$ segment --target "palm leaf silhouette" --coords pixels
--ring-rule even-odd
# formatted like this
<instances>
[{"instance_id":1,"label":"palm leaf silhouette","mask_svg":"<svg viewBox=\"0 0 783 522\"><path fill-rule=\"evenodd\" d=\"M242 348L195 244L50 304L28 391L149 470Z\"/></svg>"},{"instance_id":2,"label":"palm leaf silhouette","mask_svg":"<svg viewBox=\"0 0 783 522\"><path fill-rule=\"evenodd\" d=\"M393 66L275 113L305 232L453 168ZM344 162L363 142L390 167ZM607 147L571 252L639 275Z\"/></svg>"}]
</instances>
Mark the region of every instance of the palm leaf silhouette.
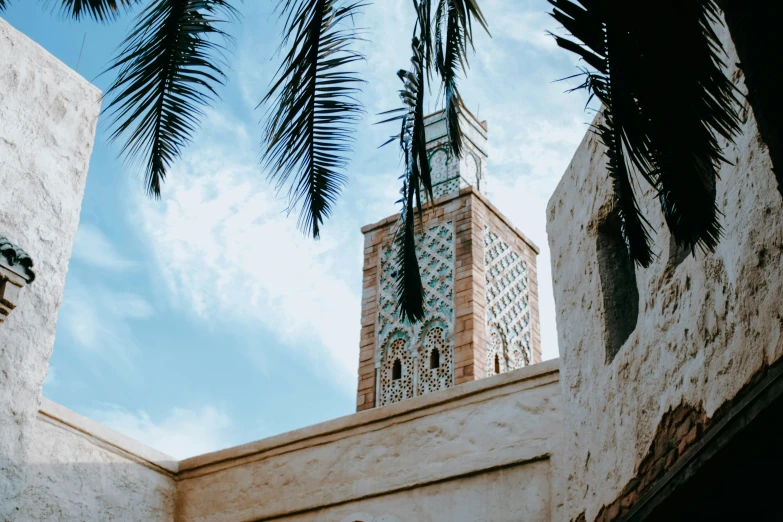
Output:
<instances>
[{"instance_id":1,"label":"palm leaf silhouette","mask_svg":"<svg viewBox=\"0 0 783 522\"><path fill-rule=\"evenodd\" d=\"M351 151L353 127L363 111L356 97L361 79L345 67L364 57L351 47L360 39L352 25L352 17L366 4L333 0L284 0L279 4L286 19L284 45L290 44L274 83L261 103L273 101L265 127L263 160L278 188L288 187L289 211L301 204L299 227L314 238L320 237L320 230L345 182L346 154Z\"/></svg>"},{"instance_id":2,"label":"palm leaf silhouette","mask_svg":"<svg viewBox=\"0 0 783 522\"><path fill-rule=\"evenodd\" d=\"M157 0L145 8L136 18L134 28L126 38L121 49L106 71L117 71L117 76L107 91L112 100L105 110L110 114L113 130L110 137L112 141L123 138L124 142L121 151L131 161L142 160L145 168L145 183L148 194L158 198L169 167L180 155L184 147L189 144L204 112L203 107L208 106L217 96L215 88L226 80L221 68L225 65L223 57L226 46L214 41L216 37L225 41L231 38L219 27L237 17L236 12L225 0Z\"/></svg>"},{"instance_id":3,"label":"palm leaf silhouette","mask_svg":"<svg viewBox=\"0 0 783 522\"><path fill-rule=\"evenodd\" d=\"M648 225L639 212L631 187L631 173L636 172L655 188L669 229L679 246L714 251L722 231L714 196L719 163L726 162L716 136L732 141L739 131L738 103L733 85L722 70L721 45L712 26L720 21L714 0L669 0L628 3L617 0L548 0L555 7L552 14L580 43L556 35L558 45L580 56L594 71L587 71L583 86L599 98L606 108L604 122L598 130L608 150L609 170L615 189L615 206L622 220L622 233L632 259L645 268L652 262Z\"/></svg>"},{"instance_id":4,"label":"palm leaf silhouette","mask_svg":"<svg viewBox=\"0 0 783 522\"><path fill-rule=\"evenodd\" d=\"M88 17L98 21L110 21L114 19L133 5L140 2L142 0L61 0L60 10L63 15L78 20Z\"/></svg>"}]
</instances>

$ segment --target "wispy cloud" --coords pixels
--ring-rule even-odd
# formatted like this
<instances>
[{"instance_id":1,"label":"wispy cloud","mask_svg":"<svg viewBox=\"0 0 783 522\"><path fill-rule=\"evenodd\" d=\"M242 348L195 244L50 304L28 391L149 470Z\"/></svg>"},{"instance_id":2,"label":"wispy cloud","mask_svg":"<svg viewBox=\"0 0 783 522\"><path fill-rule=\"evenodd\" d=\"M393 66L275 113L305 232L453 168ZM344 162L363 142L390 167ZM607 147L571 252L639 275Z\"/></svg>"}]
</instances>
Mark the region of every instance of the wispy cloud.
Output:
<instances>
[{"instance_id":1,"label":"wispy cloud","mask_svg":"<svg viewBox=\"0 0 783 522\"><path fill-rule=\"evenodd\" d=\"M58 330L70 338L75 353L80 356L87 365L98 371L100 363L110 365L126 376L133 370L132 356L137 350L132 324L133 321L144 320L152 315L154 309L143 297L130 293L117 292L97 284L85 285L75 278L68 280L68 287L60 313Z\"/></svg>"},{"instance_id":2,"label":"wispy cloud","mask_svg":"<svg viewBox=\"0 0 783 522\"><path fill-rule=\"evenodd\" d=\"M336 222L332 223L324 237L317 242L303 236L296 228L296 220L281 212L285 205L259 174L253 147L241 123L233 121L225 128L226 116L214 112L206 123L203 141L192 149L171 175L162 201L153 203L139 198L139 222L155 256L160 274L167 282L174 305L220 322L232 321L241 325L260 324L277 336L280 343L309 358L316 367L327 363L337 370L335 382L344 385L355 372L358 345L359 281L346 282L340 278L340 265L335 253L345 247L361 251L361 239L357 233L350 234Z\"/></svg>"},{"instance_id":3,"label":"wispy cloud","mask_svg":"<svg viewBox=\"0 0 783 522\"><path fill-rule=\"evenodd\" d=\"M118 271L125 270L132 268L135 264L121 255L101 230L94 226L86 223L81 223L79 227L75 238L72 257L77 260L99 268Z\"/></svg>"},{"instance_id":4,"label":"wispy cloud","mask_svg":"<svg viewBox=\"0 0 783 522\"><path fill-rule=\"evenodd\" d=\"M232 440L231 429L234 424L231 418L223 409L208 405L197 409L173 408L159 420L154 420L144 411L132 412L115 405L104 405L87 413L89 417L152 448L178 459L183 459L229 447L237 442Z\"/></svg>"},{"instance_id":5,"label":"wispy cloud","mask_svg":"<svg viewBox=\"0 0 783 522\"><path fill-rule=\"evenodd\" d=\"M398 106L396 70L408 66L410 30L413 16L409 3L389 1L368 6L358 25L372 29L364 48L368 60L359 66L367 81L364 92L368 115L361 127L346 189L320 243L303 237L295 228L296 220L281 213L285 206L265 180L258 163L259 112L234 117L223 107L209 114L199 138L169 176L161 203L139 199L135 219L151 247L160 276L166 281L172 303L212 322L232 321L240 332L249 325L260 324L277 337L277 342L306 357L313 365L330 364L336 369L335 380L347 390L355 389L360 305L361 236L357 227L393 214L399 181L394 150L377 152L375 148L391 130L370 125L376 113ZM547 15L546 0L528 0L511 5L497 0L489 0L484 8L495 38L476 34L477 55L462 88L468 106L481 105L481 116L490 122L490 187L492 200L543 249L538 263L544 352L547 358L558 355L545 223L545 206L586 128L582 97L562 94L567 85L550 83L575 71L568 55L557 50L544 32L557 24ZM268 61L276 40L246 32L237 51L238 95L248 109L261 98L276 64ZM269 15L263 8L252 5L248 19Z\"/></svg>"}]
</instances>

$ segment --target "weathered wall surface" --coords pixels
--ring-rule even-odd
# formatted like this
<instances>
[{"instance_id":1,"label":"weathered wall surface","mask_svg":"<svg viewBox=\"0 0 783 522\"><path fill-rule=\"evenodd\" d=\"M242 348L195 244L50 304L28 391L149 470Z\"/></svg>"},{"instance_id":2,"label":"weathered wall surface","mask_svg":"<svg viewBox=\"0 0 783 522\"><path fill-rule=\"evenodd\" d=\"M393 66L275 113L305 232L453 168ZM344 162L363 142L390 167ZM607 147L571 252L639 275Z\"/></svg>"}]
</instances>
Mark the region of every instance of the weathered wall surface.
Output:
<instances>
[{"instance_id":1,"label":"weathered wall surface","mask_svg":"<svg viewBox=\"0 0 783 522\"><path fill-rule=\"evenodd\" d=\"M122 521L171 522L174 518L176 461L172 458L145 447L44 398L35 424L31 452L28 462L26 487L23 493L18 519L30 522L49 521Z\"/></svg>"},{"instance_id":2,"label":"weathered wall surface","mask_svg":"<svg viewBox=\"0 0 783 522\"><path fill-rule=\"evenodd\" d=\"M346 417L280 436L180 462L178 489L178 521L218 522L262 520L378 522L407 521L546 521L559 520L558 445L562 428L557 360L547 362Z\"/></svg>"},{"instance_id":3,"label":"weathered wall surface","mask_svg":"<svg viewBox=\"0 0 783 522\"><path fill-rule=\"evenodd\" d=\"M350 503L308 513L279 519L286 522L439 522L445 521L470 522L480 521L493 522L547 521L554 520L551 508L552 494L551 471L548 460L539 460L528 463L451 481L429 484L414 489Z\"/></svg>"},{"instance_id":4,"label":"weathered wall surface","mask_svg":"<svg viewBox=\"0 0 783 522\"><path fill-rule=\"evenodd\" d=\"M548 206L548 222L564 399L564 461L568 461L565 521L584 515L586 520L612 519L681 455L683 450L701 435L701 427L753 377L783 354L783 208L768 154L760 140L752 114L745 106L742 136L724 152L734 165L723 165L717 185L717 198L725 234L714 254L683 255L670 240L660 209L650 189L639 202L657 232L654 242L660 256L649 269L634 269L639 298L635 327L613 357L607 355L608 326L605 299L622 275L599 263L599 231L610 210L610 186L602 148L596 135L587 133ZM614 312L633 308L632 303L622 303ZM737 69L731 72L743 90ZM732 49L729 64L736 63Z\"/></svg>"},{"instance_id":5,"label":"weathered wall surface","mask_svg":"<svg viewBox=\"0 0 783 522\"><path fill-rule=\"evenodd\" d=\"M19 494L23 485L24 463L31 443L40 392L53 344L58 313L74 236L77 228L82 198L100 105L100 91L0 18L0 233L28 252L35 262L37 279L23 291L17 308L0 327L0 520L9 519L16 511Z\"/></svg>"}]
</instances>

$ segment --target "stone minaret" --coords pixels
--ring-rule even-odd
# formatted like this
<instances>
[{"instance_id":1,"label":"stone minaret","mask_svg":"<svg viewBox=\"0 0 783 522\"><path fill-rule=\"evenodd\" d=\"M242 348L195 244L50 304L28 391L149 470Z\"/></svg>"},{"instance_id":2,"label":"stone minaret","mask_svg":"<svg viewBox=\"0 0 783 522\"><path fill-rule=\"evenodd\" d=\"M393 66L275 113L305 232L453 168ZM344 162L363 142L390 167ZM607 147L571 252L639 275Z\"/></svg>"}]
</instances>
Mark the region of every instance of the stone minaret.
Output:
<instances>
[{"instance_id":1,"label":"stone minaret","mask_svg":"<svg viewBox=\"0 0 783 522\"><path fill-rule=\"evenodd\" d=\"M427 314L425 320L415 325L402 322L395 313L393 240L399 216L394 215L362 228L365 239L360 352L357 411L385 405L532 364L541 361L536 260L539 249L487 200L485 195L487 182L487 125L463 109L462 129L466 135L463 158L458 160L448 152L445 116L441 111L425 118L428 152L433 178L435 202L425 209L419 235L418 250Z\"/></svg>"}]
</instances>

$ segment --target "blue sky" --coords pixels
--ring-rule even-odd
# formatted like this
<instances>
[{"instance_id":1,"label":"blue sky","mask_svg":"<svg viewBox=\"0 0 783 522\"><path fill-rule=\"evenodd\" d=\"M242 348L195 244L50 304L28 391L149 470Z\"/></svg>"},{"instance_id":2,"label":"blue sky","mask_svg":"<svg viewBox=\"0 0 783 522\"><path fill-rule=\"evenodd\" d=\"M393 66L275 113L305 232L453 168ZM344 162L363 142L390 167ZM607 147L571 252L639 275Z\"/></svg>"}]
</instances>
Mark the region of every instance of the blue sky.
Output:
<instances>
[{"instance_id":1,"label":"blue sky","mask_svg":"<svg viewBox=\"0 0 783 522\"><path fill-rule=\"evenodd\" d=\"M396 70L407 67L412 16L410 0L380 0L366 8L357 25L367 28L366 61L357 66L367 82L362 96L366 107L345 189L319 243L298 233L295 218L284 215L285 203L269 185L259 164L262 111L256 109L278 64L274 57L280 31L271 1L236 3L244 19L230 30L237 38L228 85L220 91L223 101L210 110L193 145L170 173L159 202L146 199L140 174L117 160L117 147L107 143L107 124L99 124L45 392L47 397L171 455L181 458L255 440L354 412L358 358L362 249L361 226L396 213L399 161L395 147L377 149L391 129L371 125L379 112L398 107ZM563 94L569 83L552 81L575 73L575 59L557 48L544 31L557 29L545 0L481 0L493 37L479 34L468 78L461 83L465 104L489 123L489 197L543 250L538 259L544 359L558 357L545 222L545 206L592 117L584 111L585 93ZM109 25L65 21L44 7L49 3L15 1L3 17L77 71L104 90L112 76L98 76L132 21L129 16Z\"/></svg>"}]
</instances>

